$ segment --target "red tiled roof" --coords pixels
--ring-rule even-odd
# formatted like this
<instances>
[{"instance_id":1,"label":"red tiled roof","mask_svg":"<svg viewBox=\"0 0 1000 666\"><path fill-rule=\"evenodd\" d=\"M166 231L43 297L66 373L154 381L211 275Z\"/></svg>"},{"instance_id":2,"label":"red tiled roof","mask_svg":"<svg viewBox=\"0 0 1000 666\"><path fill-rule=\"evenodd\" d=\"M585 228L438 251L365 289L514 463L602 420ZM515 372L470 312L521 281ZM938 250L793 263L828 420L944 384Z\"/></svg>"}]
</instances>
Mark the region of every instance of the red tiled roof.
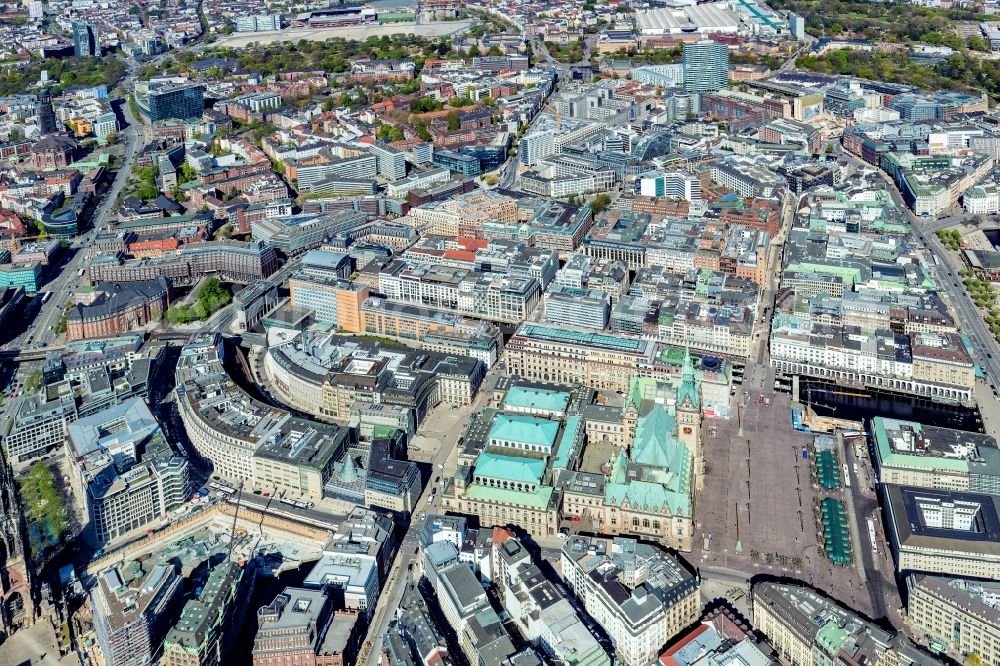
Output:
<instances>
[{"instance_id":1,"label":"red tiled roof","mask_svg":"<svg viewBox=\"0 0 1000 666\"><path fill-rule=\"evenodd\" d=\"M475 251L457 250L445 250L443 255L445 258L468 262L475 262Z\"/></svg>"},{"instance_id":2,"label":"red tiled roof","mask_svg":"<svg viewBox=\"0 0 1000 666\"><path fill-rule=\"evenodd\" d=\"M661 665L666 666L678 666L678 662L672 656L711 627L706 624L702 624L687 634L679 641L661 654L658 660Z\"/></svg>"}]
</instances>

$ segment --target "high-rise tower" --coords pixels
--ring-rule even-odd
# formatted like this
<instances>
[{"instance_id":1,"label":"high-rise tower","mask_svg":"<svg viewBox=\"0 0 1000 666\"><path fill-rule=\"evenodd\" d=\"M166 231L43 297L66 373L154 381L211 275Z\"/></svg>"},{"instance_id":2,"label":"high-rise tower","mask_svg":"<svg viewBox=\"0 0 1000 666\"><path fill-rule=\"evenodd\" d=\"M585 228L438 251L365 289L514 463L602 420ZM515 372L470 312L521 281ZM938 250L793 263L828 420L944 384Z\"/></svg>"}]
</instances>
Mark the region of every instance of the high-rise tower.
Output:
<instances>
[{"instance_id":1,"label":"high-rise tower","mask_svg":"<svg viewBox=\"0 0 1000 666\"><path fill-rule=\"evenodd\" d=\"M729 83L729 54L727 45L706 39L697 42L683 44L682 57L684 72L684 86L687 91L695 93L715 92L727 87Z\"/></svg>"}]
</instances>

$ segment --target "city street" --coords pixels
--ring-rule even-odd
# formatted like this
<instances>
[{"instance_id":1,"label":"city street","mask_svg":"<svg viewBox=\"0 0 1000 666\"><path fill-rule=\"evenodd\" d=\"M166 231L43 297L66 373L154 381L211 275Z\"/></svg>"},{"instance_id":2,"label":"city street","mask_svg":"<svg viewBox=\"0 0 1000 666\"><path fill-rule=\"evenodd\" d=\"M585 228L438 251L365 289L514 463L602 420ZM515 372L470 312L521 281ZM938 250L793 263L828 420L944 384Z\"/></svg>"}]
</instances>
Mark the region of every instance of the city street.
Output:
<instances>
[{"instance_id":1,"label":"city street","mask_svg":"<svg viewBox=\"0 0 1000 666\"><path fill-rule=\"evenodd\" d=\"M74 290L86 281L86 276L80 276L79 271L88 267L91 253L90 247L98 231L114 218L116 203L130 179L134 162L145 142L145 129L139 120L132 116L127 103L121 106L128 124L119 135L125 146L125 152L122 163L108 189L91 215L91 228L84 230L80 236L71 240L67 251L69 259L48 282L40 286L40 291L52 292L52 296L44 303L26 330L13 337L7 345L6 349L44 348L55 344L58 336L52 329L60 320L64 306ZM129 72L129 79L134 78L137 73L134 67Z\"/></svg>"},{"instance_id":2,"label":"city street","mask_svg":"<svg viewBox=\"0 0 1000 666\"><path fill-rule=\"evenodd\" d=\"M847 445L840 448L841 458L847 466L849 487L846 491L848 508L853 511L855 562L859 558L864 571L863 580L872 601L874 617L887 617L894 627L902 627L903 619L899 612L901 604L895 580L894 563L881 526L882 517L875 491L875 474L870 465L866 447L862 447L862 456L857 456L853 446ZM874 552L868 532L868 519L875 523L878 543L874 545L878 552Z\"/></svg>"},{"instance_id":3,"label":"city street","mask_svg":"<svg viewBox=\"0 0 1000 666\"><path fill-rule=\"evenodd\" d=\"M1000 348L978 309L970 299L962 282L954 275L954 267L944 271L938 270L938 282L946 301L952 308L963 332L973 341L977 361L986 371L989 378L1000 378L1000 356L994 359L994 353L1000 354ZM883 171L877 170L894 202L905 214L915 237L948 267L950 253L940 242L934 233L939 229L957 224L961 216L955 215L935 220L926 220L916 217L906 205L897 187ZM835 151L859 168L874 169L871 165L842 150L838 144L834 143Z\"/></svg>"},{"instance_id":4,"label":"city street","mask_svg":"<svg viewBox=\"0 0 1000 666\"><path fill-rule=\"evenodd\" d=\"M543 41L535 39L532 43L536 62L543 62L546 66L555 70L557 74L557 87L570 78L571 67L589 64L590 53L593 43L593 38L589 36L585 42L583 58L576 64L562 64L553 59ZM501 168L502 174L496 186L500 189L517 189L517 185L520 168L520 157L516 152L504 164ZM527 135L532 132L544 110L543 108L535 116L524 130L523 134Z\"/></svg>"},{"instance_id":5,"label":"city street","mask_svg":"<svg viewBox=\"0 0 1000 666\"><path fill-rule=\"evenodd\" d=\"M492 389L502 374L495 365L484 383L474 403L464 408L454 409L443 403L435 408L427 417L420 430L424 440L438 443L437 452L429 456L412 456L416 461L431 463L430 474L401 543L398 555L379 599L368 634L368 642L357 662L362 666L375 666L381 658L382 642L390 623L394 618L405 588L405 581L411 574L411 564L416 570L419 557L419 533L423 523L422 514L436 512L434 506L439 497L433 490L441 485L434 481L439 475L443 478L454 474L458 452L457 441L464 431L470 417L482 409L492 393Z\"/></svg>"}]
</instances>

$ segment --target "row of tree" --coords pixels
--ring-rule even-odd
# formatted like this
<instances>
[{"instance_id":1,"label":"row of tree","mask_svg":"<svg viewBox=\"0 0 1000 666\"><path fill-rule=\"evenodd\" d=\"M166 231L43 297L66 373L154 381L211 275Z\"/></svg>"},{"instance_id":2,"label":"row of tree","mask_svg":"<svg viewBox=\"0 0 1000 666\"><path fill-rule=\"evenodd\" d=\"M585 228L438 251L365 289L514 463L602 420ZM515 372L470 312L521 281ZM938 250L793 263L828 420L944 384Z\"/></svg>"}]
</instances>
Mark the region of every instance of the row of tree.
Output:
<instances>
[{"instance_id":1,"label":"row of tree","mask_svg":"<svg viewBox=\"0 0 1000 666\"><path fill-rule=\"evenodd\" d=\"M67 88L106 85L110 89L120 81L125 73L125 65L120 59L110 54L100 58L51 58L4 70L0 80L0 96L24 93L39 82L42 70L47 71L53 93L58 94Z\"/></svg>"},{"instance_id":2,"label":"row of tree","mask_svg":"<svg viewBox=\"0 0 1000 666\"><path fill-rule=\"evenodd\" d=\"M907 52L870 53L847 50L836 50L820 56L810 55L799 56L796 61L797 67L823 73L857 76L866 79L914 85L927 89L944 89L960 91L977 91L984 90L993 97L1000 97L1000 68L992 61L985 61L964 53L956 53L942 63L931 65L920 65L911 61Z\"/></svg>"}]
</instances>

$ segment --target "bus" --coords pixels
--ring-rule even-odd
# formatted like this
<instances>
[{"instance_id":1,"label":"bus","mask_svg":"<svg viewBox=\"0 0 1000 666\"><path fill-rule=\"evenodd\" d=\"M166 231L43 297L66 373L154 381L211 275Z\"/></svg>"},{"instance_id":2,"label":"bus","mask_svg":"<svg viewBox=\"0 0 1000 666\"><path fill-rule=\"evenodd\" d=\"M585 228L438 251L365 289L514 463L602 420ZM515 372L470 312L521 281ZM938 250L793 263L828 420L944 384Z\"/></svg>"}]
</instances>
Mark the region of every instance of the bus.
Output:
<instances>
[{"instance_id":1,"label":"bus","mask_svg":"<svg viewBox=\"0 0 1000 666\"><path fill-rule=\"evenodd\" d=\"M50 291L46 291L48 292L45 292L42 298L42 304L46 303L51 296L52 292Z\"/></svg>"},{"instance_id":2,"label":"bus","mask_svg":"<svg viewBox=\"0 0 1000 666\"><path fill-rule=\"evenodd\" d=\"M213 481L207 486L212 490L222 493L226 495L231 495L236 493L236 489L227 485L221 484Z\"/></svg>"},{"instance_id":3,"label":"bus","mask_svg":"<svg viewBox=\"0 0 1000 666\"><path fill-rule=\"evenodd\" d=\"M851 486L849 470L848 466L845 462L843 465L844 479L845 487L850 488Z\"/></svg>"}]
</instances>

